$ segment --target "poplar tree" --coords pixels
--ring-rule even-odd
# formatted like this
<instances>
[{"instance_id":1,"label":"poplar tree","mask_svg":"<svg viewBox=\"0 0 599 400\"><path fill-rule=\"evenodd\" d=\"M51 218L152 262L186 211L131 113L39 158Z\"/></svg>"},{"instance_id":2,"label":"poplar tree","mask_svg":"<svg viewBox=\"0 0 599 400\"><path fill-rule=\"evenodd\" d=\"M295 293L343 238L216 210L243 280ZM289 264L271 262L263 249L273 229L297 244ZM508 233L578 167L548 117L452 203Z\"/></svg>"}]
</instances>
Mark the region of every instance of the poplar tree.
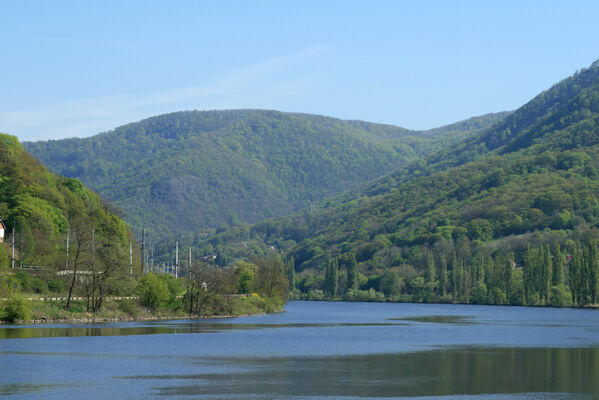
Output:
<instances>
[{"instance_id":1,"label":"poplar tree","mask_svg":"<svg viewBox=\"0 0 599 400\"><path fill-rule=\"evenodd\" d=\"M427 252L427 256L425 274L425 281L428 283L432 283L436 280L436 275L434 257L432 253L433 252Z\"/></svg>"},{"instance_id":2,"label":"poplar tree","mask_svg":"<svg viewBox=\"0 0 599 400\"><path fill-rule=\"evenodd\" d=\"M568 276L569 284L572 295L572 300L574 305L579 305L581 300L580 285L580 275L582 267L582 255L577 243L574 243L571 248L571 255L568 272Z\"/></svg>"},{"instance_id":3,"label":"poplar tree","mask_svg":"<svg viewBox=\"0 0 599 400\"><path fill-rule=\"evenodd\" d=\"M590 246L591 246L591 257L589 269L589 280L588 278L590 300L592 304L597 304L597 297L599 289L599 257L598 246L597 242L593 242Z\"/></svg>"},{"instance_id":4,"label":"poplar tree","mask_svg":"<svg viewBox=\"0 0 599 400\"><path fill-rule=\"evenodd\" d=\"M556 286L564 283L563 257L560 246L557 242L553 247L553 261L552 265L553 269L552 274L552 286Z\"/></svg>"},{"instance_id":5,"label":"poplar tree","mask_svg":"<svg viewBox=\"0 0 599 400\"><path fill-rule=\"evenodd\" d=\"M445 255L443 255L442 257L441 255L440 265L439 278L439 282L442 296L446 296L448 283L448 282L447 260Z\"/></svg>"},{"instance_id":6,"label":"poplar tree","mask_svg":"<svg viewBox=\"0 0 599 400\"><path fill-rule=\"evenodd\" d=\"M538 292L537 289L538 285L537 284L537 252L529 246L527 247L526 257L523 264L523 276L524 292L527 303L529 303L530 299Z\"/></svg>"},{"instance_id":7,"label":"poplar tree","mask_svg":"<svg viewBox=\"0 0 599 400\"><path fill-rule=\"evenodd\" d=\"M357 261L354 253L349 253L351 254L345 256L345 265L347 272L347 290L354 290L358 289L358 280Z\"/></svg>"},{"instance_id":8,"label":"poplar tree","mask_svg":"<svg viewBox=\"0 0 599 400\"><path fill-rule=\"evenodd\" d=\"M290 291L294 291L296 289L295 270L295 266L294 259L293 257L289 257L286 262L286 265L289 283L289 287Z\"/></svg>"},{"instance_id":9,"label":"poplar tree","mask_svg":"<svg viewBox=\"0 0 599 400\"><path fill-rule=\"evenodd\" d=\"M551 251L549 244L541 248L542 255L540 258L539 273L540 271L540 289L541 297L545 302L546 304L549 303L550 295L550 290L552 281L551 277L553 266L552 268Z\"/></svg>"},{"instance_id":10,"label":"poplar tree","mask_svg":"<svg viewBox=\"0 0 599 400\"><path fill-rule=\"evenodd\" d=\"M338 263L336 258L330 257L328 261L326 266L325 273L324 290L328 297L333 298L336 296L338 287Z\"/></svg>"}]
</instances>

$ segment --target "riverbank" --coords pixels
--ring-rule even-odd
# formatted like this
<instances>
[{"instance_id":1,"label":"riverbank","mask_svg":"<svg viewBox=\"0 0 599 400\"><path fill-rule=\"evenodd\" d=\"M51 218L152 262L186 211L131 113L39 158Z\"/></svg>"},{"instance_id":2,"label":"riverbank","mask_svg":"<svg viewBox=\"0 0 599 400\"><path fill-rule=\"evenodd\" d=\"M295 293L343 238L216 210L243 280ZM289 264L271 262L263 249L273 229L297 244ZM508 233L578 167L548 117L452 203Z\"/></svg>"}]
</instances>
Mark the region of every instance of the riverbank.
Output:
<instances>
[{"instance_id":1,"label":"riverbank","mask_svg":"<svg viewBox=\"0 0 599 400\"><path fill-rule=\"evenodd\" d=\"M289 301L305 301L328 302L366 303L391 303L414 304L442 304L490 306L496 306L542 308L554 308L558 309L562 308L581 309L590 309L599 310L599 303L593 304L587 304L579 306L567 305L560 306L549 304L519 304L497 303L475 303L455 301L432 301L428 302L422 301L411 301L403 299L393 299L381 297L376 299L370 299L366 300L362 299L350 299L341 297L331 298L310 298L307 296L298 296L296 295L289 298Z\"/></svg>"},{"instance_id":2,"label":"riverbank","mask_svg":"<svg viewBox=\"0 0 599 400\"><path fill-rule=\"evenodd\" d=\"M260 315L281 311L282 307L273 307L271 303L257 295L252 295L232 297L223 299L223 306L218 310L206 310L200 315L186 313L182 306L176 309L168 309L160 308L154 309L142 306L136 299L111 299L105 301L101 311L97 313L86 312L86 302L82 300L71 301L71 306L69 310L65 309L64 304L60 302L28 301L27 304L31 313L29 318L12 322L8 321L0 321L1 324L86 323L109 322L143 321L184 319L219 318L229 318L241 316Z\"/></svg>"}]
</instances>

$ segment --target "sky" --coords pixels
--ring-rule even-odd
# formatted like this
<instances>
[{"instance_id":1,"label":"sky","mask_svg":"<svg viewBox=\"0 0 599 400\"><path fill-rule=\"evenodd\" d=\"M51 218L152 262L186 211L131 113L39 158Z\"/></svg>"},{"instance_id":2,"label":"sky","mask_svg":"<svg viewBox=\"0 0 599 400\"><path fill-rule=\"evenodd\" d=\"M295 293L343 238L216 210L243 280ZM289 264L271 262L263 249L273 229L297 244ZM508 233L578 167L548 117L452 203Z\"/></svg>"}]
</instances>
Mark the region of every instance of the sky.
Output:
<instances>
[{"instance_id":1,"label":"sky","mask_svg":"<svg viewBox=\"0 0 599 400\"><path fill-rule=\"evenodd\" d=\"M29 141L91 136L151 116L175 111L253 108L320 114L334 117L392 124L412 129L429 129L486 113L516 109L542 91L599 58L599 1L553 1L547 0L457 1L442 0L294 1L149 1L55 1L0 0L0 132L16 135L21 141Z\"/></svg>"}]
</instances>

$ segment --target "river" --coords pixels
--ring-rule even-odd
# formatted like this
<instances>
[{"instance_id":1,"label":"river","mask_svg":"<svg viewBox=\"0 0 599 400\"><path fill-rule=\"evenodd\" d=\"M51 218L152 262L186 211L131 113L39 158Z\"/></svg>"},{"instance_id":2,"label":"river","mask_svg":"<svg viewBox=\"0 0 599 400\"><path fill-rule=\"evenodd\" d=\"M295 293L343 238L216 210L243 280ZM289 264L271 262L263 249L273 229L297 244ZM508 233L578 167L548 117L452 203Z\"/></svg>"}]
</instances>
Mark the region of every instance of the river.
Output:
<instances>
[{"instance_id":1,"label":"river","mask_svg":"<svg viewBox=\"0 0 599 400\"><path fill-rule=\"evenodd\" d=\"M599 399L599 312L592 310L461 305L318 302L290 302L283 313L262 316L227 319L48 325L0 325L0 397L19 399L310 399L404 398L430 399Z\"/></svg>"}]
</instances>

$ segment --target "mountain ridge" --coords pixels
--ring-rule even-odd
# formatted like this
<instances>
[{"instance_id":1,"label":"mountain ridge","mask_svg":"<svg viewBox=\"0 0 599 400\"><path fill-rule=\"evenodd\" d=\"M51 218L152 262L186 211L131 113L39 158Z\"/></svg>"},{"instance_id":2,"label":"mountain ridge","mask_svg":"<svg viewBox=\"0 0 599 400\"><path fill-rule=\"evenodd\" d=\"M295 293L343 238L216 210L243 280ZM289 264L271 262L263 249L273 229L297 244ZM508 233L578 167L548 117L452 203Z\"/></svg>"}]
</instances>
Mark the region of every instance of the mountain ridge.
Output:
<instances>
[{"instance_id":1,"label":"mountain ridge","mask_svg":"<svg viewBox=\"0 0 599 400\"><path fill-rule=\"evenodd\" d=\"M366 268L389 268L394 266L393 258L421 267L423 261L406 249L431 247L448 240L452 247L464 240L495 248L494 242L507 243L509 237L522 237L522 243L561 241L578 237L577 230L586 232L591 237L599 236L599 173L599 62L554 85L485 131L436 154L409 164L388 176L368 184L365 189L322 202L316 214L299 213L294 216L270 221L250 227L256 237L261 237L295 259L298 270L323 267L329 254L362 254L356 258ZM514 136L505 136L489 150L484 143L486 138L502 136L505 124L521 128ZM207 243L208 247L234 240L235 233L231 232ZM525 246L507 246L522 252ZM509 121L528 121L526 126ZM483 146L473 150L471 144Z\"/></svg>"},{"instance_id":2,"label":"mountain ridge","mask_svg":"<svg viewBox=\"0 0 599 400\"><path fill-rule=\"evenodd\" d=\"M153 237L232 226L241 222L256 222L267 217L280 216L308 207L312 203L343 192L391 171L400 165L470 134L503 118L507 113L490 114L461 122L467 128L461 129L459 123L423 132L388 125L299 113L285 113L269 110L224 110L220 111L185 111L156 116L102 133L91 138L25 143L25 147L52 169L66 176L77 177L125 212L129 223L139 231L144 225Z\"/></svg>"}]
</instances>

